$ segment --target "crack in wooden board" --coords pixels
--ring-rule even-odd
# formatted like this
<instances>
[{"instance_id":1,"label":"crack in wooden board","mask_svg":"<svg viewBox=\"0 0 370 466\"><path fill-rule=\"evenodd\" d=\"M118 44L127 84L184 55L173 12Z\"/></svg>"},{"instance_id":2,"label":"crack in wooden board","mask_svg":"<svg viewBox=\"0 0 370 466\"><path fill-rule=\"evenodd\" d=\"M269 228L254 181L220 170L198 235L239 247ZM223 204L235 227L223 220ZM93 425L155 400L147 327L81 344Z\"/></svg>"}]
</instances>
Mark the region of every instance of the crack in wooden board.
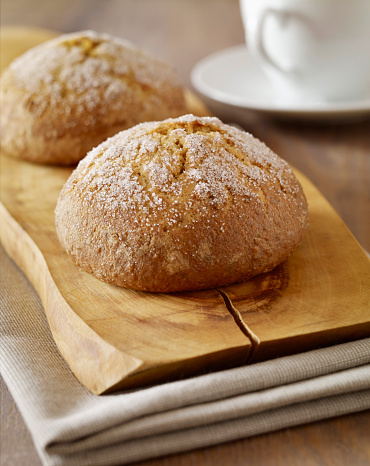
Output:
<instances>
[{"instance_id":1,"label":"crack in wooden board","mask_svg":"<svg viewBox=\"0 0 370 466\"><path fill-rule=\"evenodd\" d=\"M260 344L260 340L248 326L242 317L238 310L233 304L226 292L219 288L215 288L220 294L223 298L226 306L230 313L233 317L236 324L240 329L246 336L250 341L252 346L247 359L246 358L245 364L247 364L252 360L254 355L258 350Z\"/></svg>"},{"instance_id":2,"label":"crack in wooden board","mask_svg":"<svg viewBox=\"0 0 370 466\"><path fill-rule=\"evenodd\" d=\"M310 225L302 243L287 261L268 273L259 275L244 283L236 284L220 288L240 317L244 326L258 338L259 344L253 348L249 363L367 337L370 336L370 262L368 257L331 206L314 186L302 174L296 173L308 198L310 214Z\"/></svg>"}]
</instances>

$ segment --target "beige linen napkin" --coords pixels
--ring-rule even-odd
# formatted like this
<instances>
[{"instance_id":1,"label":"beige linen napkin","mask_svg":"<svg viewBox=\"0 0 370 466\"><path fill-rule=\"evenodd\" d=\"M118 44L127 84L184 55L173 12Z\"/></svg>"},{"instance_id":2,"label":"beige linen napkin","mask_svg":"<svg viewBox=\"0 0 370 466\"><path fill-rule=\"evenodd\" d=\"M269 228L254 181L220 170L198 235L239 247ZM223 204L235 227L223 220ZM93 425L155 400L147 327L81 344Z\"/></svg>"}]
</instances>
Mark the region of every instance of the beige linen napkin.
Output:
<instances>
[{"instance_id":1,"label":"beige linen napkin","mask_svg":"<svg viewBox=\"0 0 370 466\"><path fill-rule=\"evenodd\" d=\"M3 377L28 426L41 459L45 465L107 465L122 464L202 447L370 408L370 338L354 342L249 366L142 389L101 396L92 395L74 377L55 346L40 302L32 287L22 273L1 249L1 369Z\"/></svg>"}]
</instances>

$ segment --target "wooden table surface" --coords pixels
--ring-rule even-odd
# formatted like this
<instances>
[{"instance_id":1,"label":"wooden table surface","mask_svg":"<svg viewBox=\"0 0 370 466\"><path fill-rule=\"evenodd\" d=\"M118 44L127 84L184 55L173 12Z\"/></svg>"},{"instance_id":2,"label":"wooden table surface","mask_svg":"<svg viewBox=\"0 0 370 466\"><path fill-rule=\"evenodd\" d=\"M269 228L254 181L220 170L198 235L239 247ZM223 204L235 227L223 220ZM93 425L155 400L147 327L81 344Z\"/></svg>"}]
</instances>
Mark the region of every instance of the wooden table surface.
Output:
<instances>
[{"instance_id":1,"label":"wooden table surface","mask_svg":"<svg viewBox=\"0 0 370 466\"><path fill-rule=\"evenodd\" d=\"M2 24L43 27L63 32L91 29L125 37L175 65L184 85L194 91L190 81L191 68L202 58L214 52L243 43L244 35L237 0L79 0L2 0ZM251 112L244 127L308 176L335 208L364 249L370 250L370 120L346 123L306 123L269 120ZM206 466L241 465L266 466L285 465L369 466L370 462L370 443L367 436L370 431L370 411L367 411L255 437L192 452L140 463L145 466L202 465ZM1 442L0 465L5 466L35 466L41 464L28 431L4 383L0 379L1 405Z\"/></svg>"}]
</instances>

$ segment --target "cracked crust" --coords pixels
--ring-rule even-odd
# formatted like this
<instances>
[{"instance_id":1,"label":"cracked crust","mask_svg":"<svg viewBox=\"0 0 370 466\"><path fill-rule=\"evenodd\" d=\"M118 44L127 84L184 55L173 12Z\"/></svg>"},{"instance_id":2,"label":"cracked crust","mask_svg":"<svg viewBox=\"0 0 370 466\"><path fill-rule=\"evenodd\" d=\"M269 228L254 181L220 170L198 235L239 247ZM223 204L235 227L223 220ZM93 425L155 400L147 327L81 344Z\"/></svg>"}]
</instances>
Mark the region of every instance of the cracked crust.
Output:
<instances>
[{"instance_id":1,"label":"cracked crust","mask_svg":"<svg viewBox=\"0 0 370 466\"><path fill-rule=\"evenodd\" d=\"M6 155L41 163L68 165L78 162L90 150L109 137L140 122L175 117L185 113L184 91L174 71L169 65L158 60L124 40L91 31L86 31L58 37L32 49L14 61L2 75L0 95L2 104L0 124L1 130L1 149Z\"/></svg>"},{"instance_id":2,"label":"cracked crust","mask_svg":"<svg viewBox=\"0 0 370 466\"><path fill-rule=\"evenodd\" d=\"M301 187L287 163L251 135L224 124L217 118L186 116L158 122L143 123L112 137L90 152L73 173L61 191L56 210L56 225L60 242L78 265L101 280L134 289L161 292L192 290L210 288L245 280L257 274L271 270L289 256L301 241L308 222L307 203Z\"/></svg>"}]
</instances>

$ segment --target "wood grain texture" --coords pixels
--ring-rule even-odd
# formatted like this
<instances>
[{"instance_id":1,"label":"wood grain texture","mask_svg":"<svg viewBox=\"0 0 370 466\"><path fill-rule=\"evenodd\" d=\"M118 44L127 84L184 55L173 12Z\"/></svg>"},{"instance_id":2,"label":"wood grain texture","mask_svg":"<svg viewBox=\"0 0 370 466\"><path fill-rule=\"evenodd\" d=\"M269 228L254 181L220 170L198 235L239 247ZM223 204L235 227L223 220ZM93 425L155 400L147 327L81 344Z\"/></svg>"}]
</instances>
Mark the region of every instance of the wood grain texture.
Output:
<instances>
[{"instance_id":1,"label":"wood grain texture","mask_svg":"<svg viewBox=\"0 0 370 466\"><path fill-rule=\"evenodd\" d=\"M369 260L329 204L303 175L298 174L310 206L311 225L302 244L288 260L271 272L256 277L245 283L214 290L171 294L139 292L107 284L82 271L62 249L55 232L54 211L59 192L71 173L72 168L50 167L1 157L1 214L2 220L1 239L7 252L27 275L41 298L53 336L61 353L78 379L94 393L137 386L208 371L221 369L363 337L370 334L370 317L368 311L370 296L370 269ZM17 54L21 40L27 43L27 33L18 29L2 36L9 59ZM207 111L189 91L187 95L189 113L203 114ZM38 31L40 41L53 33ZM17 49L12 47L17 37ZM31 38L34 43L37 30Z\"/></svg>"}]
</instances>

